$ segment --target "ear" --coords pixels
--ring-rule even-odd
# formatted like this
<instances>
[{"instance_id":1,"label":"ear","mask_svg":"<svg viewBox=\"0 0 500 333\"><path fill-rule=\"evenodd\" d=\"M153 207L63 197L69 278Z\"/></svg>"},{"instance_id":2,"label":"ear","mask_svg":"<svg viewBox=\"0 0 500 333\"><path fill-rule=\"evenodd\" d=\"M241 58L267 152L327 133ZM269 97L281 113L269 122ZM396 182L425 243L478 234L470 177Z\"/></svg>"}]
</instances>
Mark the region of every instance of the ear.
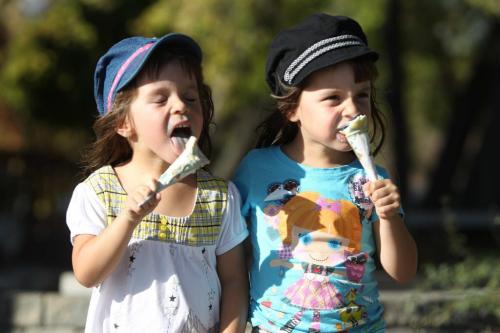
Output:
<instances>
[{"instance_id":1,"label":"ear","mask_svg":"<svg viewBox=\"0 0 500 333\"><path fill-rule=\"evenodd\" d=\"M125 138L130 138L134 133L134 129L131 121L129 115L127 115L120 125L116 128L116 132L120 135Z\"/></svg>"},{"instance_id":2,"label":"ear","mask_svg":"<svg viewBox=\"0 0 500 333\"><path fill-rule=\"evenodd\" d=\"M298 107L294 108L296 109L291 110L286 114L286 118L291 122L298 122L299 120L298 111Z\"/></svg>"}]
</instances>

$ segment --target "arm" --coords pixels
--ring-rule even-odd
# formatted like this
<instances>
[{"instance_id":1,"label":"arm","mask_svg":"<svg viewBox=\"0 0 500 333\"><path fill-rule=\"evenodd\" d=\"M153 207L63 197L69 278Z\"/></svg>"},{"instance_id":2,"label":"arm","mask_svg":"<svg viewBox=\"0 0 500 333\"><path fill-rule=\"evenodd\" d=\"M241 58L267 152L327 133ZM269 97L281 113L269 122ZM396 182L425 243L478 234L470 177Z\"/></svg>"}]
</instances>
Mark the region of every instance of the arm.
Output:
<instances>
[{"instance_id":1,"label":"arm","mask_svg":"<svg viewBox=\"0 0 500 333\"><path fill-rule=\"evenodd\" d=\"M217 268L222 290L220 323L220 332L229 333L244 332L246 327L248 304L248 282L247 273L245 267L245 258L243 246L244 245L240 244L232 249L217 257Z\"/></svg>"},{"instance_id":2,"label":"arm","mask_svg":"<svg viewBox=\"0 0 500 333\"><path fill-rule=\"evenodd\" d=\"M77 280L86 287L91 287L96 285L101 282L114 270L124 254L135 227L139 224L143 217L149 213L156 207L159 202L160 196L158 195L140 208L137 206L155 189L156 181L149 186L141 186L135 192L128 196L125 207L111 224L98 235L90 235L82 234L75 237L72 254L72 261L74 273Z\"/></svg>"},{"instance_id":3,"label":"arm","mask_svg":"<svg viewBox=\"0 0 500 333\"><path fill-rule=\"evenodd\" d=\"M245 266L247 271L249 272L251 268L252 262L252 249L250 237L247 237L243 242L243 247L245 262Z\"/></svg>"},{"instance_id":4,"label":"arm","mask_svg":"<svg viewBox=\"0 0 500 333\"><path fill-rule=\"evenodd\" d=\"M382 266L387 273L395 280L401 283L409 282L415 276L417 267L417 251L415 242L408 231L400 214L400 210L401 206L399 193L397 188L390 179L378 180L365 184L364 189L371 199L375 206L379 219L374 225L375 238L377 243L378 253Z\"/></svg>"}]
</instances>

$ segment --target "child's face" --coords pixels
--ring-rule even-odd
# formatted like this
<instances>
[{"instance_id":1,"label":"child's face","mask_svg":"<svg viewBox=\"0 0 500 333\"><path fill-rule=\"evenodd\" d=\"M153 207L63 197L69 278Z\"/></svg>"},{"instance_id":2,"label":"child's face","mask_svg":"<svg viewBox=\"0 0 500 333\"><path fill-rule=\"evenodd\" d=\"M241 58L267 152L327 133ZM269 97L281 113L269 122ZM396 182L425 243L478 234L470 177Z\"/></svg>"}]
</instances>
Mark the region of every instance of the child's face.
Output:
<instances>
[{"instance_id":1,"label":"child's face","mask_svg":"<svg viewBox=\"0 0 500 333\"><path fill-rule=\"evenodd\" d=\"M343 62L315 72L308 78L299 100L298 106L288 118L292 121L296 121L300 129L298 134L302 139L305 152L310 151L329 151L348 152L352 150L344 136L340 134L338 128L359 114L370 114L370 103L371 85L370 81L356 82L354 72L349 63Z\"/></svg>"},{"instance_id":2,"label":"child's face","mask_svg":"<svg viewBox=\"0 0 500 333\"><path fill-rule=\"evenodd\" d=\"M191 135L199 138L203 127L203 116L198 87L195 78L187 74L178 61L173 60L160 68L157 78L152 79L144 75L138 78L136 95L131 103L130 110L131 125L134 135L129 138L135 155L141 153L160 158L167 163L171 164L183 150L182 142Z\"/></svg>"}]
</instances>

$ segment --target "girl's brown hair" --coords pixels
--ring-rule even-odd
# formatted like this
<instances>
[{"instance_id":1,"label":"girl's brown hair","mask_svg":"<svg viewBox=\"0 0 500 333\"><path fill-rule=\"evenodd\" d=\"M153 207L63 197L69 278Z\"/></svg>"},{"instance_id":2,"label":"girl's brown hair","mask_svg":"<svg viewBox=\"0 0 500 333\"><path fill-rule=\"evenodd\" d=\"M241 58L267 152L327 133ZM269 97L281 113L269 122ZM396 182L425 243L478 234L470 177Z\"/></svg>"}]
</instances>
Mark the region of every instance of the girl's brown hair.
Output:
<instances>
[{"instance_id":1,"label":"girl's brown hair","mask_svg":"<svg viewBox=\"0 0 500 333\"><path fill-rule=\"evenodd\" d=\"M298 125L294 122L288 121L288 115L296 109L303 89L304 83L296 87L286 85L278 80L280 87L281 95L270 95L275 99L276 105L275 109L257 128L257 137L256 148L266 147L274 145L282 145L290 142L294 139L298 132ZM356 82L371 81L371 98L370 102L371 106L372 132L370 140L375 146L373 154L376 155L379 151L385 139L385 128L383 115L377 106L376 99L376 90L374 86L374 82L378 76L378 72L373 61L367 58L356 58L347 62L352 66Z\"/></svg>"},{"instance_id":2,"label":"girl's brown hair","mask_svg":"<svg viewBox=\"0 0 500 333\"><path fill-rule=\"evenodd\" d=\"M212 147L209 130L213 120L214 108L210 87L204 83L201 63L187 50L180 47L170 45L158 48L147 61L139 74L122 90L117 94L110 111L105 115L96 119L93 126L96 139L85 151L82 160L84 177L101 167L107 165L116 166L130 160L132 156L132 149L127 140L115 131L125 121L131 103L136 95L137 88L136 84L138 77L143 76L156 80L162 67L172 61L178 61L185 73L194 78L197 84L203 115L203 127L198 144L203 153L210 159Z\"/></svg>"}]
</instances>

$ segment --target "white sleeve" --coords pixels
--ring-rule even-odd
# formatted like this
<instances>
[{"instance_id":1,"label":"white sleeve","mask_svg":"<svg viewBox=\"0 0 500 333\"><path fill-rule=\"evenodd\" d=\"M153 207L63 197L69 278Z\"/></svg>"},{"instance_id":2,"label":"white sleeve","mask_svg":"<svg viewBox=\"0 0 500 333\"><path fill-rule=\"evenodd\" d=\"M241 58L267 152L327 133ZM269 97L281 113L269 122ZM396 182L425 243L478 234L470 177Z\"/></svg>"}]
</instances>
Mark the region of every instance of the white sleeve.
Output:
<instances>
[{"instance_id":1,"label":"white sleeve","mask_svg":"<svg viewBox=\"0 0 500 333\"><path fill-rule=\"evenodd\" d=\"M226 210L223 215L222 221L221 232L219 236L216 252L216 255L220 255L230 250L245 240L248 235L246 223L241 214L240 208L241 206L241 199L238 191L236 187L232 182L228 182L228 190Z\"/></svg>"},{"instance_id":2,"label":"white sleeve","mask_svg":"<svg viewBox=\"0 0 500 333\"><path fill-rule=\"evenodd\" d=\"M106 226L106 213L104 207L93 190L86 183L80 183L75 188L66 213L66 222L70 230L70 239L72 244L75 236L82 234L98 235Z\"/></svg>"}]
</instances>

